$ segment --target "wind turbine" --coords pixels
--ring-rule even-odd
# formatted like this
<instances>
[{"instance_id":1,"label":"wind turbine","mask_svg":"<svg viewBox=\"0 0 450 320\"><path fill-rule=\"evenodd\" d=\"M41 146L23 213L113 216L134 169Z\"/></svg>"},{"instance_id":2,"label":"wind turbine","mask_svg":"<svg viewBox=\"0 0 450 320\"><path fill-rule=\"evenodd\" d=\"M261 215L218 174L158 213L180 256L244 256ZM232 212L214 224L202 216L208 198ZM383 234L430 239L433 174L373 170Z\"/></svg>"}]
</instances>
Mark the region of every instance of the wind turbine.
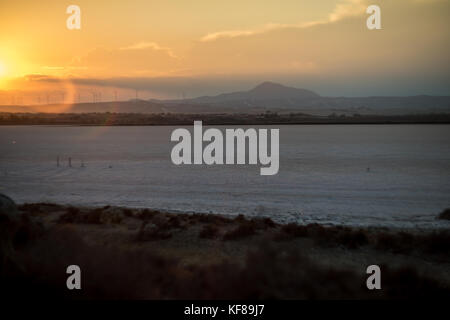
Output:
<instances>
[{"instance_id":1,"label":"wind turbine","mask_svg":"<svg viewBox=\"0 0 450 320\"><path fill-rule=\"evenodd\" d=\"M96 101L96 96L95 91L90 91L90 92L92 95L92 103L95 103Z\"/></svg>"}]
</instances>

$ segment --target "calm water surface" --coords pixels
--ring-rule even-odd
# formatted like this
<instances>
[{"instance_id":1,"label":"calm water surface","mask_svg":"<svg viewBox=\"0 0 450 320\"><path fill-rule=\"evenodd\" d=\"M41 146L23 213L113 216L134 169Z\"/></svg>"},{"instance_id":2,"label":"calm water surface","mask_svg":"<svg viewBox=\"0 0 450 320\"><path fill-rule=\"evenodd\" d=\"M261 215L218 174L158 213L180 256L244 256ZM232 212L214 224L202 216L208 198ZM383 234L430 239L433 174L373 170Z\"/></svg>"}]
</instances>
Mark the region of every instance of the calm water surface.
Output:
<instances>
[{"instance_id":1,"label":"calm water surface","mask_svg":"<svg viewBox=\"0 0 450 320\"><path fill-rule=\"evenodd\" d=\"M448 222L435 220L435 216L450 205L450 125L300 125L280 127L280 172L274 176L259 176L259 166L205 166L174 166L170 159L171 147L170 134L176 127L90 127L28 126L0 127L0 191L9 195L19 203L43 201L82 205L113 205L135 207L147 207L177 211L187 211L268 216L278 221L315 222L330 224L373 225L408 227L450 227ZM72 157L72 168L68 167L68 157ZM56 166L57 155L61 160L60 168Z\"/></svg>"}]
</instances>

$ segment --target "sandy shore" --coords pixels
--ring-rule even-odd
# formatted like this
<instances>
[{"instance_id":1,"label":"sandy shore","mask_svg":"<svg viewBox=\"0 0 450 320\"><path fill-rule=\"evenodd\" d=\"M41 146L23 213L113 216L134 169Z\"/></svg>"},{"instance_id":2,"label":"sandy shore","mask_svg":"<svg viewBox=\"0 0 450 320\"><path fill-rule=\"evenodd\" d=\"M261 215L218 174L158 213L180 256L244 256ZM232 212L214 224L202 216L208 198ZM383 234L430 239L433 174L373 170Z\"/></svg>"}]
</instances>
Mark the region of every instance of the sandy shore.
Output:
<instances>
[{"instance_id":1,"label":"sandy shore","mask_svg":"<svg viewBox=\"0 0 450 320\"><path fill-rule=\"evenodd\" d=\"M26 204L18 207L23 215L13 239L14 253L10 263L3 270L3 279L11 290L31 292L45 288L41 296L52 296L70 298L214 299L221 298L342 299L413 298L448 297L450 292L450 230L429 231L397 230L382 228L325 227L318 225L278 224L267 218L249 219L241 215L234 218L209 214L176 214L145 209L134 209L105 206L101 208L76 207L53 204ZM65 287L65 268L72 264L80 265L83 272L84 290L80 293L69 292ZM382 272L382 289L373 291L366 288L366 267L373 264L380 265Z\"/></svg>"}]
</instances>

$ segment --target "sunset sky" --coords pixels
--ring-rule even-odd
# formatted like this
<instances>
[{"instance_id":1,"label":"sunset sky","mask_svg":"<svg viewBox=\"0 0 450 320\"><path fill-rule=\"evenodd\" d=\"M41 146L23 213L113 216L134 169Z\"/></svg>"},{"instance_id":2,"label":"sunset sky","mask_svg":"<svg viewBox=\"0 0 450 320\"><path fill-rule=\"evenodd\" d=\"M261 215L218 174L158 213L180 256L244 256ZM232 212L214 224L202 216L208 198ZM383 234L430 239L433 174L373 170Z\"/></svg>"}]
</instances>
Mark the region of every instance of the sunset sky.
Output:
<instances>
[{"instance_id":1,"label":"sunset sky","mask_svg":"<svg viewBox=\"0 0 450 320\"><path fill-rule=\"evenodd\" d=\"M263 81L269 80L313 90L322 95L340 96L433 94L450 96L450 30L449 25L450 1L446 0L294 0L244 0L234 1L196 0L98 1L78 0L70 1L52 0L30 1L0 1L0 91L17 90L28 92L43 90L55 90L59 87L82 87L117 88L132 91L136 89L146 92L146 97L179 98L181 93L190 97L236 90L246 90ZM382 30L367 30L365 9L372 3L381 6ZM81 30L68 30L66 9L71 3L81 7Z\"/></svg>"}]
</instances>

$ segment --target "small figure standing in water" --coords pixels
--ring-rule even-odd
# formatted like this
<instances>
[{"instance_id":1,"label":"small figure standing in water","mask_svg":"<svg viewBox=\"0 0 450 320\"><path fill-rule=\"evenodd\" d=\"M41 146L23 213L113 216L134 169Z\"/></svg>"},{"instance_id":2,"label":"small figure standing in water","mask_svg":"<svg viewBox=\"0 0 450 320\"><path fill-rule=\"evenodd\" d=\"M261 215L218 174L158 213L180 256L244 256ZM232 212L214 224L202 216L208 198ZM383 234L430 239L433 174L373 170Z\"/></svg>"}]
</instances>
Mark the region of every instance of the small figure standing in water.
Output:
<instances>
[{"instance_id":1,"label":"small figure standing in water","mask_svg":"<svg viewBox=\"0 0 450 320\"><path fill-rule=\"evenodd\" d=\"M369 172L370 172L370 167L367 167L366 171Z\"/></svg>"},{"instance_id":2,"label":"small figure standing in water","mask_svg":"<svg viewBox=\"0 0 450 320\"><path fill-rule=\"evenodd\" d=\"M68 160L69 166L70 167L72 167L71 162L71 158L70 156Z\"/></svg>"}]
</instances>

